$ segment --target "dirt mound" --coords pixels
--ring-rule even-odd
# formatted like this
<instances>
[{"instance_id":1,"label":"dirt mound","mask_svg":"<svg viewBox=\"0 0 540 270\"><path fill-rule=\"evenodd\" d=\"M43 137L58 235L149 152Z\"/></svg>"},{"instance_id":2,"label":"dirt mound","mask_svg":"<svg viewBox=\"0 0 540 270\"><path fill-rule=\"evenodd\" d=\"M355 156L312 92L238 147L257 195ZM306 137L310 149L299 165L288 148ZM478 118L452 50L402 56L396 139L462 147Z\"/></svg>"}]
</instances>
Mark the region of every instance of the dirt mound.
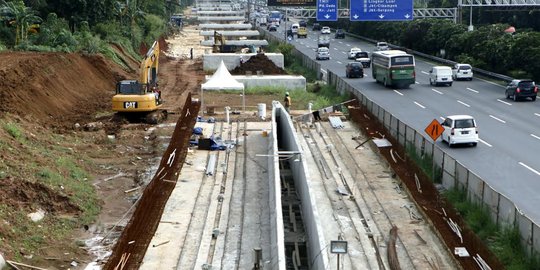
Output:
<instances>
[{"instance_id":1,"label":"dirt mound","mask_svg":"<svg viewBox=\"0 0 540 270\"><path fill-rule=\"evenodd\" d=\"M16 180L9 177L0 179L0 204L5 205L16 206L23 209L36 210L40 208L50 213L65 214L74 214L81 211L79 207L71 203L68 197L63 195L40 183L34 183L27 181Z\"/></svg>"},{"instance_id":2,"label":"dirt mound","mask_svg":"<svg viewBox=\"0 0 540 270\"><path fill-rule=\"evenodd\" d=\"M249 60L237 67L233 70L231 72L232 75L244 75L247 73L251 72L251 74L257 74L258 71L261 71L265 75L278 75L287 74L287 72L275 65L275 63L269 59L266 55L262 54L257 54L249 59Z\"/></svg>"},{"instance_id":3,"label":"dirt mound","mask_svg":"<svg viewBox=\"0 0 540 270\"><path fill-rule=\"evenodd\" d=\"M94 116L97 112L110 111L110 101L113 95L116 81L135 76L129 74L102 56L92 55L53 53L13 52L0 53L0 62L4 63L0 68L0 101L0 112L14 114L48 126L59 127L73 126L76 122L83 123L94 121Z\"/></svg>"}]
</instances>

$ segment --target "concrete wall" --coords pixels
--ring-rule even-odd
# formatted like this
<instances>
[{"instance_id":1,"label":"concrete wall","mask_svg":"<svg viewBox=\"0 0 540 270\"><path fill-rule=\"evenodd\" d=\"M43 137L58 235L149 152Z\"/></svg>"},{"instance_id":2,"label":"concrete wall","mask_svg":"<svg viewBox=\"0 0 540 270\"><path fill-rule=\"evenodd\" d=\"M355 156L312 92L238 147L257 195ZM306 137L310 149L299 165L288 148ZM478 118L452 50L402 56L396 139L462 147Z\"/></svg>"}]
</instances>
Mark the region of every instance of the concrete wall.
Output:
<instances>
[{"instance_id":1,"label":"concrete wall","mask_svg":"<svg viewBox=\"0 0 540 270\"><path fill-rule=\"evenodd\" d=\"M291 158L289 160L298 196L301 202L302 215L308 243L308 257L312 265L308 266L311 269L328 269L329 258L321 252L327 245L327 241L324 237L321 221L318 212L316 200L312 195L315 194L312 189L306 161L302 157L300 162L295 161ZM301 151L291 118L279 102L274 102L272 110L272 117L273 121L277 126L277 134L280 138L281 147L283 151ZM274 154L277 155L277 147Z\"/></svg>"},{"instance_id":2,"label":"concrete wall","mask_svg":"<svg viewBox=\"0 0 540 270\"><path fill-rule=\"evenodd\" d=\"M243 57L244 61L248 61L250 57L256 55L255 53L242 54L232 53L214 53L210 54L203 54L203 70L210 72L217 70L222 60L229 71L237 67L240 63L240 57ZM283 54L279 53L264 53L276 66L280 68L284 68L284 58Z\"/></svg>"},{"instance_id":3,"label":"concrete wall","mask_svg":"<svg viewBox=\"0 0 540 270\"><path fill-rule=\"evenodd\" d=\"M273 87L280 88L291 91L306 91L306 81L305 77L301 76L285 75L248 75L250 76L242 75L234 75L233 78L239 82L244 83L245 88L246 90L251 88L260 87ZM211 75L206 75L205 81L208 81L211 77ZM213 91L211 90L205 90L208 91Z\"/></svg>"},{"instance_id":4,"label":"concrete wall","mask_svg":"<svg viewBox=\"0 0 540 270\"><path fill-rule=\"evenodd\" d=\"M301 76L283 75L262 75L242 76L238 75L232 76L238 81L244 83L246 89L257 87L271 87L282 88L288 90L301 90L306 91L306 81L305 77Z\"/></svg>"},{"instance_id":5,"label":"concrete wall","mask_svg":"<svg viewBox=\"0 0 540 270\"><path fill-rule=\"evenodd\" d=\"M270 132L268 155L274 155L274 157L268 159L268 164L269 180L274 182L269 184L270 190L269 199L271 227L271 234L270 238L271 242L271 250L270 252L271 256L268 270L269 269L273 269L286 270L286 261L284 239L284 232L281 196L281 181L279 169L279 157L273 154L277 152L278 143L277 142L277 126L273 113L272 116L272 129ZM267 258L262 259L267 261ZM264 269L268 269L265 266Z\"/></svg>"}]
</instances>

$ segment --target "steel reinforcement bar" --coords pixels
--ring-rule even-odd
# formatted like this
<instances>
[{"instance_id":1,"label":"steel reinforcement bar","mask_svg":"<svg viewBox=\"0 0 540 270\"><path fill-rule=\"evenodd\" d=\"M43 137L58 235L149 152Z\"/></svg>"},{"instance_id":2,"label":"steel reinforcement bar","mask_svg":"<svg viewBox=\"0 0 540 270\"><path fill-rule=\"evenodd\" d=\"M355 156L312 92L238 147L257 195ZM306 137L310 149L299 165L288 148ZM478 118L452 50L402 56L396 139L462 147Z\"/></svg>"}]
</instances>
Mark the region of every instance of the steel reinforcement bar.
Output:
<instances>
[{"instance_id":1,"label":"steel reinforcement bar","mask_svg":"<svg viewBox=\"0 0 540 270\"><path fill-rule=\"evenodd\" d=\"M196 122L198 112L200 108L200 102L191 99L191 92L187 98L171 138L171 140L162 158L156 173L151 181L146 187L132 216L113 249L112 254L102 269L109 270L138 269L144 257L147 248L157 228L165 206L170 195L175 187L178 175L184 163L187 152L187 148L192 129Z\"/></svg>"}]
</instances>

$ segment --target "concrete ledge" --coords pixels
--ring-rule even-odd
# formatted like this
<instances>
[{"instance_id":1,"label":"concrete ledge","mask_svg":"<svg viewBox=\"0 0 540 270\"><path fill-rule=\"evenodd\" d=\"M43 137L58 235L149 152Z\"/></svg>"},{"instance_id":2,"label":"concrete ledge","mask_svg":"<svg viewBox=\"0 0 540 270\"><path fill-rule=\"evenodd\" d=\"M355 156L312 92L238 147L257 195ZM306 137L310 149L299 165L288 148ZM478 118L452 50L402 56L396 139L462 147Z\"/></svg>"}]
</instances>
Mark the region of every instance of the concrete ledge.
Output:
<instances>
[{"instance_id":1,"label":"concrete ledge","mask_svg":"<svg viewBox=\"0 0 540 270\"><path fill-rule=\"evenodd\" d=\"M301 76L283 75L265 75L261 76L255 75L245 76L235 75L234 78L238 81L244 83L246 89L257 87L271 87L282 88L288 90L306 90L306 81L305 77Z\"/></svg>"},{"instance_id":2,"label":"concrete ledge","mask_svg":"<svg viewBox=\"0 0 540 270\"><path fill-rule=\"evenodd\" d=\"M291 91L298 90L306 91L306 81L305 77L301 76L285 75L233 75L232 77L239 82L243 83L246 89L257 87L265 87L280 88ZM207 75L205 79L208 81L211 77L211 75Z\"/></svg>"},{"instance_id":3,"label":"concrete ledge","mask_svg":"<svg viewBox=\"0 0 540 270\"><path fill-rule=\"evenodd\" d=\"M229 72L235 68L239 65L241 56L245 61L248 61L250 57L256 55L255 53L242 54L220 53L214 53L210 54L203 54L203 70L209 72L214 72L218 67L222 59ZM284 68L284 58L283 54L279 53L264 53L274 64L280 68Z\"/></svg>"}]
</instances>

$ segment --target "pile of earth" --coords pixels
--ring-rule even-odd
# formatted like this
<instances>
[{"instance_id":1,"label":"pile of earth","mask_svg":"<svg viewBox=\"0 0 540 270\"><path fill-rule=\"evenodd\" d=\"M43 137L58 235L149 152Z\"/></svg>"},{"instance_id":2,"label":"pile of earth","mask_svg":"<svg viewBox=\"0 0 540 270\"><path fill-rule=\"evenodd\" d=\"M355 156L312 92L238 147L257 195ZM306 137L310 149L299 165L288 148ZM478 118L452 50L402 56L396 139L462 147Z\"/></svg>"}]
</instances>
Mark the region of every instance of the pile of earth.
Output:
<instances>
[{"instance_id":1,"label":"pile of earth","mask_svg":"<svg viewBox=\"0 0 540 270\"><path fill-rule=\"evenodd\" d=\"M235 69L231 71L231 75L245 75L249 73L254 74L261 73L265 75L278 75L287 74L287 72L281 68L278 67L273 61L268 58L265 54L260 53L251 57L249 60L235 68Z\"/></svg>"},{"instance_id":2,"label":"pile of earth","mask_svg":"<svg viewBox=\"0 0 540 270\"><path fill-rule=\"evenodd\" d=\"M95 121L93 117L97 112L110 111L110 101L114 93L115 81L136 76L126 71L102 56L78 54L21 52L0 53L0 62L4 63L0 68L0 101L0 115L7 113L29 119L33 122L60 128L71 127L76 123L84 123Z\"/></svg>"}]
</instances>

